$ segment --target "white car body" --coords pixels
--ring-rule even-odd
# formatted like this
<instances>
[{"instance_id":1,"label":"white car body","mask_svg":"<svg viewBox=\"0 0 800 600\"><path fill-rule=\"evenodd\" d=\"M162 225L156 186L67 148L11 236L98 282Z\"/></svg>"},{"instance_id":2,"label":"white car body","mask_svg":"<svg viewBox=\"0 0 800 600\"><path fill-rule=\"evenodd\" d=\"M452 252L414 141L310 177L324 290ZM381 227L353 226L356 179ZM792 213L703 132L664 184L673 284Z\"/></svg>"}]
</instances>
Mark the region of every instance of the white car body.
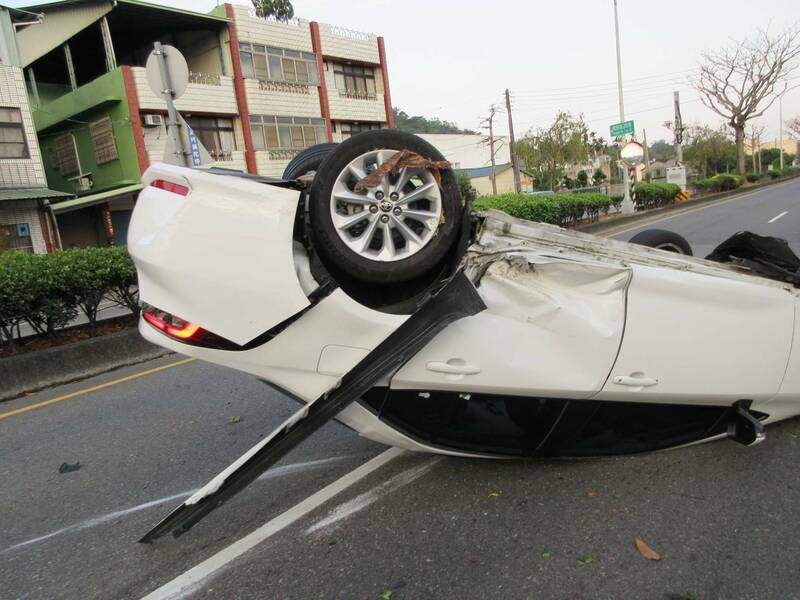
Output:
<instances>
[{"instance_id":1,"label":"white car body","mask_svg":"<svg viewBox=\"0 0 800 600\"><path fill-rule=\"evenodd\" d=\"M423 404L442 393L454 407L481 397L476 409L490 420L496 398L509 397L561 410L553 423L571 406L654 405L728 409L740 400L752 400L751 408L771 423L800 413L800 343L798 291L791 285L748 274L735 267L514 219L500 213L489 213L463 262L487 309L451 324L381 384L382 393L399 399L353 403L336 417L368 439L413 450L466 455L507 455L515 452L494 451L490 441L469 442L470 424L461 422L458 441L448 440L439 428L436 436L420 435L415 423L402 425L374 407L400 402ZM301 192L250 180L157 163L147 171L130 226L128 246L138 268L141 301L206 329L245 349L231 350L190 345L172 338L142 320L139 328L145 339L180 353L256 375L307 403L336 388L340 379L409 318L364 307L339 289L313 303L308 298L316 286L304 248L293 241L293 230ZM723 422L699 435L670 438L662 447L710 439L724 433ZM149 185L162 179L190 189L184 197ZM267 341L253 344L264 333L288 322ZM628 439L619 450L659 449L640 447ZM545 448L548 434L536 442Z\"/></svg>"}]
</instances>

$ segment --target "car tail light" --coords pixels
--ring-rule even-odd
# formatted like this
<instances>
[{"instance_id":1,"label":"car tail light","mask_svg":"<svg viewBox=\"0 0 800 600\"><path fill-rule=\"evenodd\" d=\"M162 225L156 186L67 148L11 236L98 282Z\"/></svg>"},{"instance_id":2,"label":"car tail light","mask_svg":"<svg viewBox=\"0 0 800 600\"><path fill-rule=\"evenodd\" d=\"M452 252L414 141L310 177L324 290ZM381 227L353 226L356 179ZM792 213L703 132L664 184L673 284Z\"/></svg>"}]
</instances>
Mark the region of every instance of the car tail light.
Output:
<instances>
[{"instance_id":1,"label":"car tail light","mask_svg":"<svg viewBox=\"0 0 800 600\"><path fill-rule=\"evenodd\" d=\"M197 324L186 321L152 307L148 307L142 311L143 318L152 326L173 338L188 343L194 343L202 341L208 336L208 332Z\"/></svg>"},{"instance_id":2,"label":"car tail light","mask_svg":"<svg viewBox=\"0 0 800 600\"><path fill-rule=\"evenodd\" d=\"M156 179L150 183L150 186L172 193L183 196L187 196L191 190L186 186L162 179Z\"/></svg>"}]
</instances>

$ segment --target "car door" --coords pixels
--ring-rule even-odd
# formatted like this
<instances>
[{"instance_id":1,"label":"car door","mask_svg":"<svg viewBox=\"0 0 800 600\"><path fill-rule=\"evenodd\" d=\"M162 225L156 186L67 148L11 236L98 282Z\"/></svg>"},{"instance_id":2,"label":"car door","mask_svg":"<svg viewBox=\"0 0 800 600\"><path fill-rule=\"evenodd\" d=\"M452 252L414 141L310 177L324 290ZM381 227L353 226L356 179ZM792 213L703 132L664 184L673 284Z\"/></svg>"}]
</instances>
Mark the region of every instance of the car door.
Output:
<instances>
[{"instance_id":1,"label":"car door","mask_svg":"<svg viewBox=\"0 0 800 600\"><path fill-rule=\"evenodd\" d=\"M739 399L768 400L777 394L786 370L794 327L794 299L787 290L755 278L732 278L635 264L627 296L626 324L619 355L608 379L597 399L606 400L711 404L729 404Z\"/></svg>"},{"instance_id":2,"label":"car door","mask_svg":"<svg viewBox=\"0 0 800 600\"><path fill-rule=\"evenodd\" d=\"M485 311L450 325L398 371L391 381L391 390L449 391L532 397L581 399L593 396L602 388L619 349L624 322L625 288L629 279L629 269L613 265L540 259L534 264L521 256L513 260L498 260L490 266L480 280L478 290L487 306Z\"/></svg>"}]
</instances>

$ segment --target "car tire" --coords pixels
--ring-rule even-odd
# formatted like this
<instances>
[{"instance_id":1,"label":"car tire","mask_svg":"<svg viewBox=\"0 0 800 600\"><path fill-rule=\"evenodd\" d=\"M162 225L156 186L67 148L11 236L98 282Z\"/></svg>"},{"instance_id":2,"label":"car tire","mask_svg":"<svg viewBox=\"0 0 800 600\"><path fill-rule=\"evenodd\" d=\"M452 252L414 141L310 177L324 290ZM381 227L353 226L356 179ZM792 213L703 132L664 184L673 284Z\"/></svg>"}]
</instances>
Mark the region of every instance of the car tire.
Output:
<instances>
[{"instance_id":1,"label":"car tire","mask_svg":"<svg viewBox=\"0 0 800 600\"><path fill-rule=\"evenodd\" d=\"M686 239L674 232L660 229L649 229L641 232L632 237L629 241L630 243L667 251L689 256L693 256L692 248Z\"/></svg>"},{"instance_id":2,"label":"car tire","mask_svg":"<svg viewBox=\"0 0 800 600\"><path fill-rule=\"evenodd\" d=\"M282 179L286 180L293 180L312 172L316 172L324 160L339 144L334 143L322 143L310 147L303 150L289 162L284 171Z\"/></svg>"},{"instance_id":3,"label":"car tire","mask_svg":"<svg viewBox=\"0 0 800 600\"><path fill-rule=\"evenodd\" d=\"M378 284L396 284L417 279L440 269L448 253L460 237L462 201L455 175L451 169L440 170L441 186L436 184L434 175L428 169L412 169L396 174L387 174L381 185L358 193L354 191L355 183L398 151L408 149L434 161L443 161L444 157L429 143L410 133L387 129L364 132L342 142L321 164L309 193L308 209L312 242L326 267L331 271L363 283Z\"/></svg>"}]
</instances>

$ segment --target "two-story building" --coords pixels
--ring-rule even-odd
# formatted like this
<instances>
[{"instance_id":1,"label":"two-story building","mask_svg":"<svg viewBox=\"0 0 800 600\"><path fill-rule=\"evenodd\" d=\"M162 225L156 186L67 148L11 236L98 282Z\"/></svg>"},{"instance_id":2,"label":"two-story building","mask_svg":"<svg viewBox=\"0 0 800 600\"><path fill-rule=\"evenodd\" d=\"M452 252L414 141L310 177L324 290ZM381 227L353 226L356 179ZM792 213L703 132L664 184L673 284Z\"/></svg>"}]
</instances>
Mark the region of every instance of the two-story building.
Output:
<instances>
[{"instance_id":1,"label":"two-story building","mask_svg":"<svg viewBox=\"0 0 800 600\"><path fill-rule=\"evenodd\" d=\"M166 104L148 86L144 66L156 40L178 48L187 60L190 72L188 88L175 104L219 166L278 177L296 152L317 143L340 140L360 130L393 125L383 38L300 19L284 23L256 17L248 7L223 4L207 15L133 0L64 0L24 9L43 16L36 24L18 26L17 36L33 112L33 119L43 152L47 180L53 189L76 194L78 198L54 204L64 246L124 243L129 217L141 186L140 177L150 163L161 160L167 143Z\"/></svg>"},{"instance_id":2,"label":"two-story building","mask_svg":"<svg viewBox=\"0 0 800 600\"><path fill-rule=\"evenodd\" d=\"M49 202L70 198L68 194L48 189L20 62L12 19L31 17L24 13L0 6L0 251L13 249L41 253L49 252L59 247L58 236Z\"/></svg>"}]
</instances>

